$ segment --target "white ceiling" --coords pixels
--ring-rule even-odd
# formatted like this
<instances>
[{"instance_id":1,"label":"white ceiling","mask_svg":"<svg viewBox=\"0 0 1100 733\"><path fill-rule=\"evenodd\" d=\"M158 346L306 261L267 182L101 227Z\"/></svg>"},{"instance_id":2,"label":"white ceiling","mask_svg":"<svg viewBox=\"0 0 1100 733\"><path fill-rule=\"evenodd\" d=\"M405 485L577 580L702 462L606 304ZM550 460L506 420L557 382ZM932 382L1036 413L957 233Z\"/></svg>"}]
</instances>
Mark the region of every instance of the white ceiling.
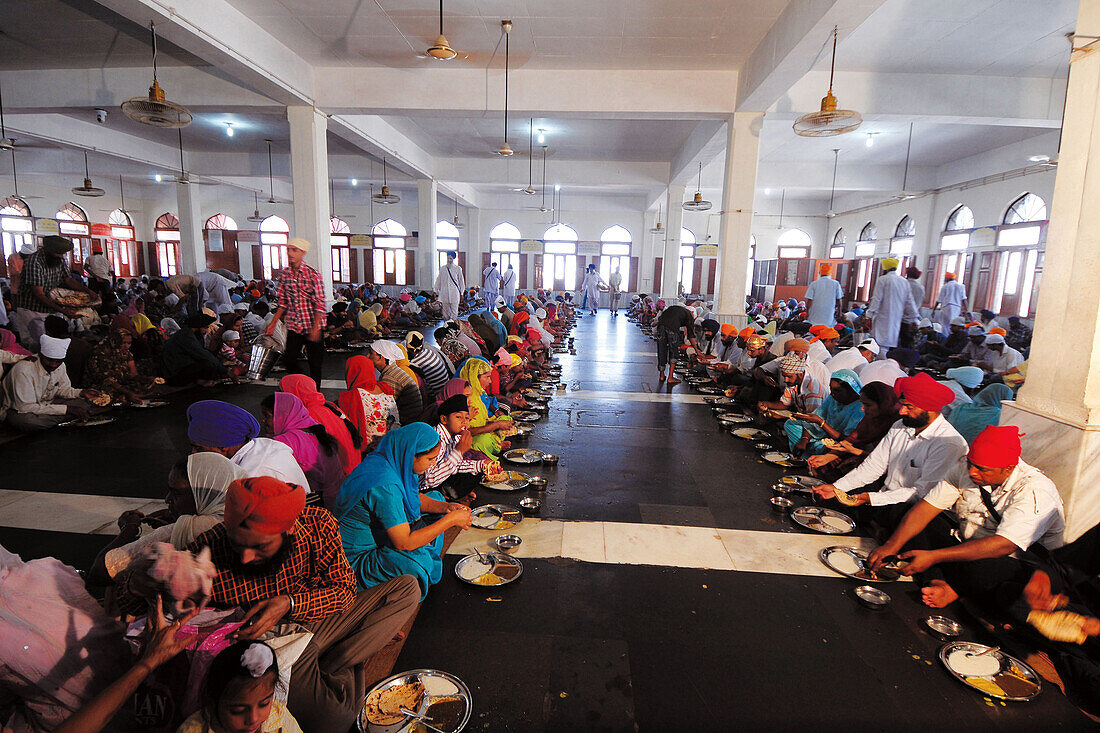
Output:
<instances>
[{"instance_id":1,"label":"white ceiling","mask_svg":"<svg viewBox=\"0 0 1100 733\"><path fill-rule=\"evenodd\" d=\"M540 68L739 69L785 7L788 0L555 0L450 0L445 3L445 32L452 46L462 54L456 62L485 66L501 39L501 19L511 19L514 24L511 41L513 63ZM410 67L440 63L434 60L417 58L438 36L438 3L430 0L228 0L312 63L324 65L378 65Z\"/></svg>"}]
</instances>

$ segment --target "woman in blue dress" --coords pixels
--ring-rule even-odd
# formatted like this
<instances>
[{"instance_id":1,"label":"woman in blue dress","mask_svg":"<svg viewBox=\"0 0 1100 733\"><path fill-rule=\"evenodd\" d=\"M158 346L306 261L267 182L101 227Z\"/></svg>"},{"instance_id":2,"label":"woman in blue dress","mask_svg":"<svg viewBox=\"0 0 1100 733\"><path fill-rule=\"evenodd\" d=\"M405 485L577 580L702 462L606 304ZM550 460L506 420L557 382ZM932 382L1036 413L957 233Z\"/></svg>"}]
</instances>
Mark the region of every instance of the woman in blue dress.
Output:
<instances>
[{"instance_id":1,"label":"woman in blue dress","mask_svg":"<svg viewBox=\"0 0 1100 733\"><path fill-rule=\"evenodd\" d=\"M445 501L443 495L436 491L420 494L419 477L433 465L440 449L440 436L432 427L424 423L414 423L387 433L342 484L333 512L338 520L346 556L357 577L360 588L372 587L404 574L415 576L420 583L423 598L430 586L440 580L442 572L441 552L444 532L451 527L469 528L471 519L469 506Z\"/></svg>"},{"instance_id":2,"label":"woman in blue dress","mask_svg":"<svg viewBox=\"0 0 1100 733\"><path fill-rule=\"evenodd\" d=\"M826 438L838 442L851 433L863 418L863 408L859 398L862 387L860 380L854 371L842 368L831 375L830 392L819 408L812 414L797 413L782 425L788 439L792 454L802 458L823 453L828 449L823 442Z\"/></svg>"}]
</instances>

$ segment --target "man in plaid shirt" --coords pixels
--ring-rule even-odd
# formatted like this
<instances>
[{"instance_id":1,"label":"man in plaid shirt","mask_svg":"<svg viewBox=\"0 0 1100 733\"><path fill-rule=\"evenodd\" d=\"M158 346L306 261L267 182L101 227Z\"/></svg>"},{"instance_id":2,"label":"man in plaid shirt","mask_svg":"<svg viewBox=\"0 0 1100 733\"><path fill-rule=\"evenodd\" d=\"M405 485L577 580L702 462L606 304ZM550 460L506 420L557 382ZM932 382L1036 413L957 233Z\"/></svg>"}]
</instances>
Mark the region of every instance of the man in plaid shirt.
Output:
<instances>
[{"instance_id":1,"label":"man in plaid shirt","mask_svg":"<svg viewBox=\"0 0 1100 733\"><path fill-rule=\"evenodd\" d=\"M291 238L287 245L287 255L289 267L281 271L277 284L277 309L264 334L271 335L280 319L287 329L286 348L283 359L288 373L303 373L298 362L304 345L309 366L309 375L320 385L324 351L322 329L327 311L325 290L321 273L304 263L305 256L312 244L303 238Z\"/></svg>"},{"instance_id":2,"label":"man in plaid shirt","mask_svg":"<svg viewBox=\"0 0 1100 733\"><path fill-rule=\"evenodd\" d=\"M213 583L212 606L225 608L240 607L246 610L243 624L234 634L237 639L258 639L282 621L295 621L313 632L313 638L293 666L288 695L288 707L307 731L347 731L362 707L366 689L361 671L363 663L392 640L414 613L421 593L414 577L405 575L357 594L356 577L345 556L337 522L327 510L305 506L305 489L268 477L238 479L227 488L224 521L198 536L187 548L195 554L207 546L218 573ZM135 594L149 598L159 589L148 584L147 565L139 563L127 579L122 601L133 601ZM129 602L122 602L123 609L135 610Z\"/></svg>"},{"instance_id":3,"label":"man in plaid shirt","mask_svg":"<svg viewBox=\"0 0 1100 733\"><path fill-rule=\"evenodd\" d=\"M54 288L63 287L93 295L92 291L73 276L65 257L73 248L73 243L68 238L52 235L44 238L42 247L24 260L19 289L14 298L14 305L18 309L13 315L24 342L30 348L37 348L39 340L45 331L45 318L52 313L61 313L70 318L78 317L77 309L64 306L54 300L49 295Z\"/></svg>"}]
</instances>

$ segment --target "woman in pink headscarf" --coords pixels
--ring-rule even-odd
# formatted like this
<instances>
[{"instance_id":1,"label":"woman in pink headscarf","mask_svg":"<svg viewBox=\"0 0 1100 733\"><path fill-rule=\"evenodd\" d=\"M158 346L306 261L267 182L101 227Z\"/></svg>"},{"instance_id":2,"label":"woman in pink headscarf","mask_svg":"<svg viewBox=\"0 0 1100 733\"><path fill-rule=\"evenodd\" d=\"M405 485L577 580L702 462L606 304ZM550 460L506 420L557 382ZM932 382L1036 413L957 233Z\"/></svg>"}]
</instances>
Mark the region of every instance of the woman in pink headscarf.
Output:
<instances>
[{"instance_id":1,"label":"woman in pink headscarf","mask_svg":"<svg viewBox=\"0 0 1100 733\"><path fill-rule=\"evenodd\" d=\"M311 418L299 398L289 393L278 392L264 399L261 403L263 414L263 432L292 449L296 461L303 470L312 492L320 496L325 507L331 509L345 477L340 461L337 442L321 425Z\"/></svg>"},{"instance_id":2,"label":"woman in pink headscarf","mask_svg":"<svg viewBox=\"0 0 1100 733\"><path fill-rule=\"evenodd\" d=\"M319 392L313 379L303 373L284 376L280 383L281 390L299 398L311 418L321 425L337 442L340 460L345 476L360 463L363 444L363 434L339 406L326 400L323 394Z\"/></svg>"}]
</instances>

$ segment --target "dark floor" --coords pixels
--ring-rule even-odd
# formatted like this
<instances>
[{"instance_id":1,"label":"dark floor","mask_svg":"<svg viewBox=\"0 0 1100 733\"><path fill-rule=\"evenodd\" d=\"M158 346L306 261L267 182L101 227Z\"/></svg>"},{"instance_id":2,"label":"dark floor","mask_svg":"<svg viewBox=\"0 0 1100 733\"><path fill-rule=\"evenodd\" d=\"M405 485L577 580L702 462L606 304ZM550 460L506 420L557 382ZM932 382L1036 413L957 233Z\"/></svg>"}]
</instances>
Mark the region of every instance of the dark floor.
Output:
<instances>
[{"instance_id":1,"label":"dark floor","mask_svg":"<svg viewBox=\"0 0 1100 733\"><path fill-rule=\"evenodd\" d=\"M469 731L709 731L813 728L819 730L1060 730L1092 727L1051 685L1032 703L1003 705L989 701L950 678L935 657L940 644L919 629L925 610L913 596L915 586L892 586L893 604L879 614L855 604L846 578L588 563L556 558L525 560L522 580L502 588L473 588L459 583L453 573L454 557L446 558L443 581L430 592L398 662L398 669L435 667L458 674L472 689L475 711ZM706 405L571 394L575 391L669 394L657 381L652 342L622 315L615 321L605 312L581 319L575 332L578 355L561 354L568 391L553 398L549 416L538 424L529 445L563 456L559 469L536 471L552 479L542 518L680 525L787 532L803 531L773 517L766 501L779 470L758 460L747 444L719 431ZM186 448L185 409L192 400L210 397L229 400L255 411L270 387L246 386L174 394L171 408L124 413L124 419L102 430L61 430L0 445L0 488L152 498L163 496L168 467ZM0 503L0 543L27 558L51 554L84 568L107 537L6 528ZM341 379L343 359L329 358L324 377ZM691 394L683 384L670 392ZM971 629L964 638L982 638Z\"/></svg>"}]
</instances>

